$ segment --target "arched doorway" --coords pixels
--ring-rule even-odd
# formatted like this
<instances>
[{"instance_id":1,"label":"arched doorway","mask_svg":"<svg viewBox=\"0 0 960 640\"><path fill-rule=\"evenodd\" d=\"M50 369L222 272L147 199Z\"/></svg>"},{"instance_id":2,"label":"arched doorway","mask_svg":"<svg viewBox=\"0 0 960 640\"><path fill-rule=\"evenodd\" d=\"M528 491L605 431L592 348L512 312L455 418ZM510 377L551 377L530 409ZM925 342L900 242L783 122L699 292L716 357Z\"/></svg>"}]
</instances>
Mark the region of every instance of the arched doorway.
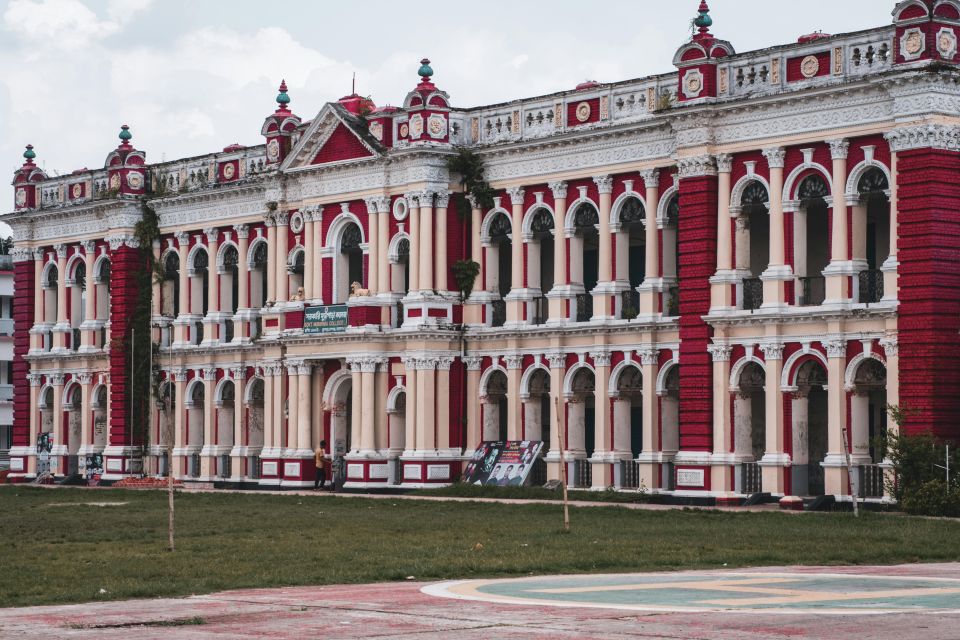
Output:
<instances>
[{"instance_id":1,"label":"arched doorway","mask_svg":"<svg viewBox=\"0 0 960 640\"><path fill-rule=\"evenodd\" d=\"M770 222L768 206L769 195L765 186L758 181L753 181L745 188L738 204L739 212L736 221L737 236L736 241L736 269L743 274L742 292L741 296L742 302L741 308L745 310L757 310L763 303L763 284L760 277L769 267L770 247Z\"/></svg>"},{"instance_id":2,"label":"arched doorway","mask_svg":"<svg viewBox=\"0 0 960 640\"><path fill-rule=\"evenodd\" d=\"M216 455L216 474L220 477L230 477L232 471L230 461L230 452L234 443L234 424L236 407L235 384L232 380L224 380L221 384L219 390L219 396L216 401L216 427L215 431Z\"/></svg>"},{"instance_id":3,"label":"arched doorway","mask_svg":"<svg viewBox=\"0 0 960 640\"><path fill-rule=\"evenodd\" d=\"M571 283L575 289L578 283L583 290L575 297L575 322L589 322L593 316L593 299L592 292L598 284L599 270L599 215L595 206L589 202L582 202L573 212L573 236L570 243L571 248L570 253L571 258L570 271Z\"/></svg>"},{"instance_id":4,"label":"arched doorway","mask_svg":"<svg viewBox=\"0 0 960 640\"><path fill-rule=\"evenodd\" d=\"M528 377L521 393L521 397L524 407L524 440L539 441L544 441L544 453L548 452L550 443L552 413L551 409L550 390L551 381L549 372L537 366Z\"/></svg>"},{"instance_id":5,"label":"arched doorway","mask_svg":"<svg viewBox=\"0 0 960 640\"><path fill-rule=\"evenodd\" d=\"M486 251L487 277L487 290L500 296L491 303L490 318L490 324L494 327L504 326L506 319L506 298L510 294L512 285L512 224L507 214L501 210L493 214L488 226L488 245Z\"/></svg>"},{"instance_id":6,"label":"arched doorway","mask_svg":"<svg viewBox=\"0 0 960 640\"><path fill-rule=\"evenodd\" d=\"M92 406L93 410L93 440L94 450L98 453L102 453L107 444L108 438L108 426L107 422L108 402L108 389L105 384L101 384L94 389Z\"/></svg>"},{"instance_id":7,"label":"arched doorway","mask_svg":"<svg viewBox=\"0 0 960 640\"><path fill-rule=\"evenodd\" d=\"M678 229L680 213L680 203L679 194L677 193L670 198L664 211L661 233L662 252L663 308L663 314L670 317L676 317L680 315L679 302L678 274L679 252L679 236Z\"/></svg>"},{"instance_id":8,"label":"arched doorway","mask_svg":"<svg viewBox=\"0 0 960 640\"><path fill-rule=\"evenodd\" d=\"M161 449L159 455L158 476L165 477L170 474L170 453L175 441L176 385L168 380L161 384L158 394L158 430L156 436L156 441Z\"/></svg>"},{"instance_id":9,"label":"arched doorway","mask_svg":"<svg viewBox=\"0 0 960 640\"><path fill-rule=\"evenodd\" d=\"M796 301L799 306L817 306L823 303L825 296L825 280L823 273L830 261L830 246L826 240L830 235L830 216L826 198L830 196L830 189L821 174L811 174L801 181L798 191L799 209L794 212L794 258L797 281Z\"/></svg>"},{"instance_id":10,"label":"arched doorway","mask_svg":"<svg viewBox=\"0 0 960 640\"><path fill-rule=\"evenodd\" d=\"M204 444L205 389L202 381L195 379L188 388L186 400L184 404L188 424L187 435L187 446L184 453L188 456L187 463L187 477L200 477L200 453Z\"/></svg>"},{"instance_id":11,"label":"arched doorway","mask_svg":"<svg viewBox=\"0 0 960 640\"><path fill-rule=\"evenodd\" d=\"M344 304L350 296L352 283L358 283L362 289L364 285L363 251L362 244L362 232L358 224L352 221L346 223L342 228L337 243L337 251L335 257L336 288L334 295L334 304Z\"/></svg>"},{"instance_id":12,"label":"arched doorway","mask_svg":"<svg viewBox=\"0 0 960 640\"><path fill-rule=\"evenodd\" d=\"M639 313L639 295L638 288L645 278L646 255L645 210L643 203L636 197L630 196L622 203L616 223L613 229L616 233L616 281L627 283L629 288L623 292L619 305L621 318L628 319L636 318Z\"/></svg>"},{"instance_id":13,"label":"arched doorway","mask_svg":"<svg viewBox=\"0 0 960 640\"><path fill-rule=\"evenodd\" d=\"M351 376L347 370L341 370L329 380L325 394L325 405L330 415L330 436L328 440L328 444L335 461L339 465L344 456L352 450L353 397Z\"/></svg>"},{"instance_id":14,"label":"arched doorway","mask_svg":"<svg viewBox=\"0 0 960 640\"><path fill-rule=\"evenodd\" d=\"M483 428L482 437L483 441L506 441L508 437L508 425L507 376L502 370L498 369L491 372L481 390L481 400L483 407Z\"/></svg>"},{"instance_id":15,"label":"arched doorway","mask_svg":"<svg viewBox=\"0 0 960 640\"><path fill-rule=\"evenodd\" d=\"M82 402L82 390L80 384L72 383L65 389L64 398L64 410L66 414L66 422L63 426L62 436L66 451L67 461L64 471L66 475L72 475L80 472L79 458L78 453L82 442L81 427L83 407Z\"/></svg>"},{"instance_id":16,"label":"arched doorway","mask_svg":"<svg viewBox=\"0 0 960 640\"><path fill-rule=\"evenodd\" d=\"M81 325L88 319L86 315L87 285L87 273L86 264L82 259L78 259L74 268L72 278L67 282L70 289L70 303L71 349L76 352L80 347L81 337Z\"/></svg>"},{"instance_id":17,"label":"arched doorway","mask_svg":"<svg viewBox=\"0 0 960 640\"><path fill-rule=\"evenodd\" d=\"M672 361L661 370L661 377L662 381L657 391L659 399L661 454L664 462L661 467L661 486L667 490L673 490L675 486L675 477L673 461L679 450L680 442L680 367L678 363Z\"/></svg>"},{"instance_id":18,"label":"arched doorway","mask_svg":"<svg viewBox=\"0 0 960 640\"><path fill-rule=\"evenodd\" d=\"M852 220L853 254L854 263L860 267L857 282L858 302L868 304L880 302L884 295L884 281L882 267L890 256L890 217L889 182L884 172L877 167L873 167L865 172L858 183L859 204L854 207Z\"/></svg>"},{"instance_id":19,"label":"arched doorway","mask_svg":"<svg viewBox=\"0 0 960 640\"><path fill-rule=\"evenodd\" d=\"M751 360L742 368L733 388L734 394L734 447L735 457L740 467L740 475L738 485L740 493L751 494L762 492L762 476L759 461L763 458L766 448L766 417L765 372L763 366L757 362Z\"/></svg>"},{"instance_id":20,"label":"arched doorway","mask_svg":"<svg viewBox=\"0 0 960 640\"><path fill-rule=\"evenodd\" d=\"M795 384L796 390L793 395L791 406L792 424L792 493L801 496L816 496L823 495L825 491L823 462L828 453L828 411L827 372L821 361L811 359L800 365L797 371Z\"/></svg>"},{"instance_id":21,"label":"arched doorway","mask_svg":"<svg viewBox=\"0 0 960 640\"><path fill-rule=\"evenodd\" d=\"M250 250L249 270L250 274L250 308L255 309L260 309L266 306L269 288L268 281L269 277L268 260L268 244L265 239L259 238L253 244Z\"/></svg>"},{"instance_id":22,"label":"arched doorway","mask_svg":"<svg viewBox=\"0 0 960 640\"><path fill-rule=\"evenodd\" d=\"M627 451L631 452L631 458L637 458L643 450L643 382L642 372L638 366L632 362L626 364L615 379L615 391L611 395L613 402L614 440L614 450L619 453Z\"/></svg>"},{"instance_id":23,"label":"arched doorway","mask_svg":"<svg viewBox=\"0 0 960 640\"><path fill-rule=\"evenodd\" d=\"M572 465L571 481L574 487L592 487L592 471L589 459L594 455L596 447L595 423L595 398L596 378L593 370L586 366L574 370L566 392L567 408L567 437L568 463Z\"/></svg>"},{"instance_id":24,"label":"arched doorway","mask_svg":"<svg viewBox=\"0 0 960 640\"><path fill-rule=\"evenodd\" d=\"M530 303L531 307L527 312L527 317L531 319L531 324L539 325L547 322L548 312L547 294L554 287L554 233L555 225L553 213L545 207L541 206L530 214L532 216L527 244L527 288L536 290L537 294Z\"/></svg>"}]
</instances>

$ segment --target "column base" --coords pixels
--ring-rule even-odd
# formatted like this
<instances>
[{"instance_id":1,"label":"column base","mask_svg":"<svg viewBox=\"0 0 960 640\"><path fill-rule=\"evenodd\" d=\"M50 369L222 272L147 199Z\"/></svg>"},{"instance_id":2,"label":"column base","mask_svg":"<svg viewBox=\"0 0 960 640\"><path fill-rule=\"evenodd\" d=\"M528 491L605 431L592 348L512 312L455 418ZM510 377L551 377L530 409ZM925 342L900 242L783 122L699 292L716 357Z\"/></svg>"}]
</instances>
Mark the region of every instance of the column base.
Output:
<instances>
[{"instance_id":1,"label":"column base","mask_svg":"<svg viewBox=\"0 0 960 640\"><path fill-rule=\"evenodd\" d=\"M141 474L143 462L140 457L140 449L134 447L108 446L103 450L104 466L104 472L100 478L107 480L118 480L127 477Z\"/></svg>"},{"instance_id":2,"label":"column base","mask_svg":"<svg viewBox=\"0 0 960 640\"><path fill-rule=\"evenodd\" d=\"M366 489L385 488L391 486L391 461L383 454L379 452L371 452L371 454L350 454L346 456L346 481L343 485L345 489Z\"/></svg>"}]
</instances>

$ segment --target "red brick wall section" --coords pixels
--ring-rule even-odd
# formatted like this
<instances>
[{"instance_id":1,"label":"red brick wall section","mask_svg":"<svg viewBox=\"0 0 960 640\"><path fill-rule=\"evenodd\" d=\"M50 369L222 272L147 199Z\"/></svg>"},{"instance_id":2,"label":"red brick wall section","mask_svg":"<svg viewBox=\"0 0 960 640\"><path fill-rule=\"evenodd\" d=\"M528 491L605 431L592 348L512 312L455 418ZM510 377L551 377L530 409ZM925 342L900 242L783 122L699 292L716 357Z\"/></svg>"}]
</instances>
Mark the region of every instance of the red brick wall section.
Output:
<instances>
[{"instance_id":1,"label":"red brick wall section","mask_svg":"<svg viewBox=\"0 0 960 640\"><path fill-rule=\"evenodd\" d=\"M712 330L701 318L710 311L710 278L716 270L716 221L718 202L718 184L716 175L682 179L680 184L679 251L680 341L680 446L683 451L710 451L712 447L712 361L707 349L712 337Z\"/></svg>"},{"instance_id":2,"label":"red brick wall section","mask_svg":"<svg viewBox=\"0 0 960 640\"><path fill-rule=\"evenodd\" d=\"M110 446L127 446L132 445L130 429L130 398L128 394L130 370L129 345L130 328L137 295L136 271L145 267L140 250L123 246L112 252L111 301L111 340L119 345L110 350L110 392L111 416L109 442Z\"/></svg>"},{"instance_id":3,"label":"red brick wall section","mask_svg":"<svg viewBox=\"0 0 960 640\"><path fill-rule=\"evenodd\" d=\"M367 157L373 155L354 134L341 124L337 128L318 153L312 164L318 164Z\"/></svg>"},{"instance_id":4,"label":"red brick wall section","mask_svg":"<svg viewBox=\"0 0 960 640\"><path fill-rule=\"evenodd\" d=\"M937 435L956 438L960 435L960 342L960 184L956 180L960 167L960 153L925 149L901 152L898 156L900 303L898 322L900 362L900 402L903 407L921 412L908 419L908 432L932 431Z\"/></svg>"},{"instance_id":5,"label":"red brick wall section","mask_svg":"<svg viewBox=\"0 0 960 640\"><path fill-rule=\"evenodd\" d=\"M12 436L14 446L28 446L30 425L30 389L28 380L29 364L25 358L29 348L30 337L29 332L33 325L35 311L34 298L35 290L33 260L14 263L14 279L15 293L12 312L15 326L14 339L13 377L12 383L14 391Z\"/></svg>"}]
</instances>

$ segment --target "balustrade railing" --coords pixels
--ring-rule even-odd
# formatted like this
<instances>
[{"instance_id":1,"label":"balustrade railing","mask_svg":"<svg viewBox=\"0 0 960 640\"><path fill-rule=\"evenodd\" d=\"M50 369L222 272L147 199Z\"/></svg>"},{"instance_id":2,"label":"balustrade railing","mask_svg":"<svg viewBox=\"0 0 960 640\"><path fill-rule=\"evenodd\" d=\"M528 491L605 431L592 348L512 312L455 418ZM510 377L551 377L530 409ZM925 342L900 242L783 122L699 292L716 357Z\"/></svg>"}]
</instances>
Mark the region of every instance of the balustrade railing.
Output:
<instances>
[{"instance_id":1,"label":"balustrade railing","mask_svg":"<svg viewBox=\"0 0 960 640\"><path fill-rule=\"evenodd\" d=\"M576 322L589 322L592 318L594 313L593 306L593 298L591 294L585 293L576 295Z\"/></svg>"},{"instance_id":2,"label":"balustrade railing","mask_svg":"<svg viewBox=\"0 0 960 640\"><path fill-rule=\"evenodd\" d=\"M546 323L548 316L548 299L542 296L534 299L532 304L533 308L533 314L531 318L531 324L536 325L541 325Z\"/></svg>"},{"instance_id":3,"label":"balustrade railing","mask_svg":"<svg viewBox=\"0 0 960 640\"><path fill-rule=\"evenodd\" d=\"M884 294L883 272L879 270L865 270L860 272L858 277L859 283L859 302L863 304L879 303Z\"/></svg>"},{"instance_id":4,"label":"balustrade railing","mask_svg":"<svg viewBox=\"0 0 960 640\"><path fill-rule=\"evenodd\" d=\"M574 469L573 478L573 486L576 488L588 488L592 487L592 466L589 460L585 459L578 459L573 462Z\"/></svg>"},{"instance_id":5,"label":"balustrade railing","mask_svg":"<svg viewBox=\"0 0 960 640\"><path fill-rule=\"evenodd\" d=\"M503 327L506 321L506 302L502 300L496 300L491 303L491 311L492 315L491 322L491 326L496 327Z\"/></svg>"},{"instance_id":6,"label":"balustrade railing","mask_svg":"<svg viewBox=\"0 0 960 640\"><path fill-rule=\"evenodd\" d=\"M639 314L639 294L635 289L630 289L621 293L621 316L623 319L630 320L637 318Z\"/></svg>"},{"instance_id":7,"label":"balustrade railing","mask_svg":"<svg viewBox=\"0 0 960 640\"><path fill-rule=\"evenodd\" d=\"M671 317L679 317L680 310L679 287L670 287L667 292L665 301L664 302L664 311L666 316Z\"/></svg>"},{"instance_id":8,"label":"balustrade railing","mask_svg":"<svg viewBox=\"0 0 960 640\"><path fill-rule=\"evenodd\" d=\"M751 311L759 309L762 305L764 300L763 291L763 281L759 278L744 278L743 283L743 309Z\"/></svg>"},{"instance_id":9,"label":"balustrade railing","mask_svg":"<svg viewBox=\"0 0 960 640\"><path fill-rule=\"evenodd\" d=\"M629 489L640 489L640 484L639 463L635 460L621 460L621 467L620 488Z\"/></svg>"},{"instance_id":10,"label":"balustrade railing","mask_svg":"<svg viewBox=\"0 0 960 640\"><path fill-rule=\"evenodd\" d=\"M809 277L799 277L800 294L798 301L798 305L803 307L810 306L818 306L824 303L825 297L825 278L822 276L813 276Z\"/></svg>"},{"instance_id":11,"label":"balustrade railing","mask_svg":"<svg viewBox=\"0 0 960 640\"><path fill-rule=\"evenodd\" d=\"M762 492L762 470L759 464L755 462L749 462L742 465L741 474L742 472L742 487L741 492L748 495Z\"/></svg>"},{"instance_id":12,"label":"balustrade railing","mask_svg":"<svg viewBox=\"0 0 960 640\"><path fill-rule=\"evenodd\" d=\"M73 328L71 331L71 350L75 352L78 351L81 345L81 330L78 328Z\"/></svg>"},{"instance_id":13,"label":"balustrade railing","mask_svg":"<svg viewBox=\"0 0 960 640\"><path fill-rule=\"evenodd\" d=\"M875 464L873 465L864 465L860 467L860 478L859 497L864 498L882 498L884 494L885 477L884 470L880 465Z\"/></svg>"}]
</instances>

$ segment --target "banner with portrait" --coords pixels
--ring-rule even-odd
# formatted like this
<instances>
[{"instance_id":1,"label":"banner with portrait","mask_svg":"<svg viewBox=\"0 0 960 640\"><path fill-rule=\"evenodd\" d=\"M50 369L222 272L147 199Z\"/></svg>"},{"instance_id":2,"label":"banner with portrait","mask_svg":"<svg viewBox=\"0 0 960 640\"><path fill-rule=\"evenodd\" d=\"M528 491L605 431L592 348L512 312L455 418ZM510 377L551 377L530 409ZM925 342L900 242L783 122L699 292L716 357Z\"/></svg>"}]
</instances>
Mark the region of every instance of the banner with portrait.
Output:
<instances>
[{"instance_id":1,"label":"banner with portrait","mask_svg":"<svg viewBox=\"0 0 960 640\"><path fill-rule=\"evenodd\" d=\"M463 476L464 483L488 486L524 486L545 444L540 441L491 441L481 443L466 466Z\"/></svg>"}]
</instances>

